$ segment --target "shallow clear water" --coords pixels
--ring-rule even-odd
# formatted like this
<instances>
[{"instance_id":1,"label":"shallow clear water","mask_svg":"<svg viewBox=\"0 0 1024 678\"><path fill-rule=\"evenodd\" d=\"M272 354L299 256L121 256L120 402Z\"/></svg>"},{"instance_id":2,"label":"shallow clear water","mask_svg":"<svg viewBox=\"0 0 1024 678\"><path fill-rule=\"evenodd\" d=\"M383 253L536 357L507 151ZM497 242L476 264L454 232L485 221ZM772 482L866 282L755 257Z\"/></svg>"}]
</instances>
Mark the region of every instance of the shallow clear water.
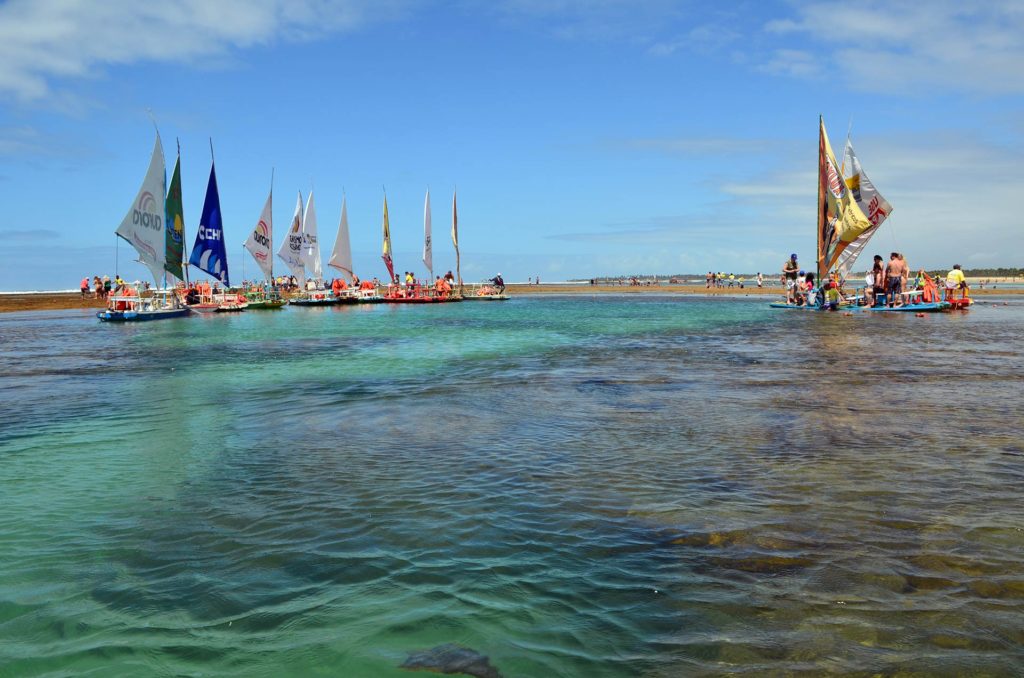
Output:
<instances>
[{"instance_id":1,"label":"shallow clear water","mask_svg":"<svg viewBox=\"0 0 1024 678\"><path fill-rule=\"evenodd\" d=\"M980 304L969 312L925 317L770 312L764 300L579 296L426 307L297 308L124 326L104 325L82 312L0 314L0 675L409 676L399 665L413 652L452 642L483 653L504 676L822 675L1016 675L1024 661L1024 343L1024 304Z\"/></svg>"}]
</instances>

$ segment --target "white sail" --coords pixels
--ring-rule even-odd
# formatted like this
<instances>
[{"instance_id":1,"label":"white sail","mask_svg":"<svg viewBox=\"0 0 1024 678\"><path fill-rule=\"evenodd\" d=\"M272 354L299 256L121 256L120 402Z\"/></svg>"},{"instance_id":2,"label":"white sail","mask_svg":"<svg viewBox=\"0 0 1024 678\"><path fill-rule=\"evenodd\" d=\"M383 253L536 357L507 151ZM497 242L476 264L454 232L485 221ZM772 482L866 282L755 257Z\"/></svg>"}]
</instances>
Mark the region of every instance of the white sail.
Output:
<instances>
[{"instance_id":1,"label":"white sail","mask_svg":"<svg viewBox=\"0 0 1024 678\"><path fill-rule=\"evenodd\" d=\"M431 214L429 189L427 189L424 208L424 238L423 261L430 274L430 280L433 276L432 255L431 220Z\"/></svg>"},{"instance_id":2,"label":"white sail","mask_svg":"<svg viewBox=\"0 0 1024 678\"><path fill-rule=\"evenodd\" d=\"M305 277L302 252L303 209L301 192L299 192L295 210L285 239L277 254L287 265L291 274L299 278L300 283L304 285Z\"/></svg>"},{"instance_id":3,"label":"white sail","mask_svg":"<svg viewBox=\"0 0 1024 678\"><path fill-rule=\"evenodd\" d=\"M343 201L340 220L335 245L330 259L328 265L339 270L347 277L349 282L354 281L354 275L352 263L348 223L346 199L343 196Z\"/></svg>"},{"instance_id":4,"label":"white sail","mask_svg":"<svg viewBox=\"0 0 1024 678\"><path fill-rule=\"evenodd\" d=\"M322 266L317 231L317 221L315 212L313 191L312 190L307 200L302 230L303 235L302 246L303 263L307 270L312 271L314 280L322 280Z\"/></svg>"},{"instance_id":5,"label":"white sail","mask_svg":"<svg viewBox=\"0 0 1024 678\"><path fill-rule=\"evenodd\" d=\"M273 265L271 248L272 244L272 188L271 190L257 224L251 233L244 246L251 254L267 279L273 279L272 271Z\"/></svg>"},{"instance_id":6,"label":"white sail","mask_svg":"<svg viewBox=\"0 0 1024 678\"><path fill-rule=\"evenodd\" d=\"M868 242L892 210L892 206L881 196L862 168L849 140L848 139L844 150L843 171L845 183L850 190L855 201L872 225L851 243L846 248L840 255L837 264L840 276L845 279L859 256L865 248Z\"/></svg>"},{"instance_id":7,"label":"white sail","mask_svg":"<svg viewBox=\"0 0 1024 678\"><path fill-rule=\"evenodd\" d=\"M140 261L150 269L158 286L164 271L166 248L166 238L164 230L166 183L165 161L160 137L157 133L149 167L141 187L126 215L116 231L117 235L131 243L138 253Z\"/></svg>"}]
</instances>

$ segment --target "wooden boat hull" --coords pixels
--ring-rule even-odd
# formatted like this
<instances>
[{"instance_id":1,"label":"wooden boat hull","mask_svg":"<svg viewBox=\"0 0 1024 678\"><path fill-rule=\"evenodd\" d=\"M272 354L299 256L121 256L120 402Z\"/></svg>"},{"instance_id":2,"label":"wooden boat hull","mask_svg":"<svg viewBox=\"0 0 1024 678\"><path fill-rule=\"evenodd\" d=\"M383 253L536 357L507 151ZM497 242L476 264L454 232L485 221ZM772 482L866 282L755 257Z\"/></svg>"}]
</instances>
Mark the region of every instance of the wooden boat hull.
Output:
<instances>
[{"instance_id":1,"label":"wooden boat hull","mask_svg":"<svg viewBox=\"0 0 1024 678\"><path fill-rule=\"evenodd\" d=\"M146 311L117 311L107 310L101 311L96 314L99 320L106 322L141 322L186 317L191 313L190 308L176 308L174 309L165 309Z\"/></svg>"},{"instance_id":2,"label":"wooden boat hull","mask_svg":"<svg viewBox=\"0 0 1024 678\"><path fill-rule=\"evenodd\" d=\"M277 300L248 301L248 305L247 310L272 310L284 308L287 302L281 298Z\"/></svg>"},{"instance_id":3,"label":"wooden boat hull","mask_svg":"<svg viewBox=\"0 0 1024 678\"><path fill-rule=\"evenodd\" d=\"M333 298L325 298L321 299L292 299L288 301L289 305L312 307L318 307L329 306L337 304L337 299Z\"/></svg>"}]
</instances>

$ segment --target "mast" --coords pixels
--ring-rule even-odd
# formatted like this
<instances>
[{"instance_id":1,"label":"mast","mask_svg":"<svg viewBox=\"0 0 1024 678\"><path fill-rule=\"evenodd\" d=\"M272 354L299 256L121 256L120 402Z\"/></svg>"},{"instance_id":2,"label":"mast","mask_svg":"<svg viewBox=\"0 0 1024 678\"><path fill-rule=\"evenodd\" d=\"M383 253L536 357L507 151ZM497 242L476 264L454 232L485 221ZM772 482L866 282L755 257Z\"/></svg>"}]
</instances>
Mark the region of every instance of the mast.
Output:
<instances>
[{"instance_id":1,"label":"mast","mask_svg":"<svg viewBox=\"0 0 1024 678\"><path fill-rule=\"evenodd\" d=\"M824 233L827 222L827 202L825 197L826 167L827 160L826 155L823 116L819 115L819 144L818 173L817 212L816 279L820 282L823 278L823 271L827 269L826 254L825 249L827 245L824 241Z\"/></svg>"}]
</instances>

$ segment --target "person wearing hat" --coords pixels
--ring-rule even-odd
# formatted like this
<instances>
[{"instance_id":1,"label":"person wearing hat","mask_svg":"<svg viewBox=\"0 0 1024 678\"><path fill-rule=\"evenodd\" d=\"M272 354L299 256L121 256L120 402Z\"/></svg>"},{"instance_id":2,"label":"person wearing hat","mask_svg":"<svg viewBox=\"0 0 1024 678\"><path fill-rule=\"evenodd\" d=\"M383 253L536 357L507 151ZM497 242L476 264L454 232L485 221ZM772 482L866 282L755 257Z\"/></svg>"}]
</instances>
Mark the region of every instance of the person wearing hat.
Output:
<instances>
[{"instance_id":1,"label":"person wearing hat","mask_svg":"<svg viewBox=\"0 0 1024 678\"><path fill-rule=\"evenodd\" d=\"M796 253L792 253L782 268L781 282L786 291L787 299L787 303L794 303L794 296L793 291L796 286L798 273L800 273Z\"/></svg>"},{"instance_id":2,"label":"person wearing hat","mask_svg":"<svg viewBox=\"0 0 1024 678\"><path fill-rule=\"evenodd\" d=\"M490 279L498 289L499 295L505 291L505 284L500 271L494 278Z\"/></svg>"}]
</instances>

